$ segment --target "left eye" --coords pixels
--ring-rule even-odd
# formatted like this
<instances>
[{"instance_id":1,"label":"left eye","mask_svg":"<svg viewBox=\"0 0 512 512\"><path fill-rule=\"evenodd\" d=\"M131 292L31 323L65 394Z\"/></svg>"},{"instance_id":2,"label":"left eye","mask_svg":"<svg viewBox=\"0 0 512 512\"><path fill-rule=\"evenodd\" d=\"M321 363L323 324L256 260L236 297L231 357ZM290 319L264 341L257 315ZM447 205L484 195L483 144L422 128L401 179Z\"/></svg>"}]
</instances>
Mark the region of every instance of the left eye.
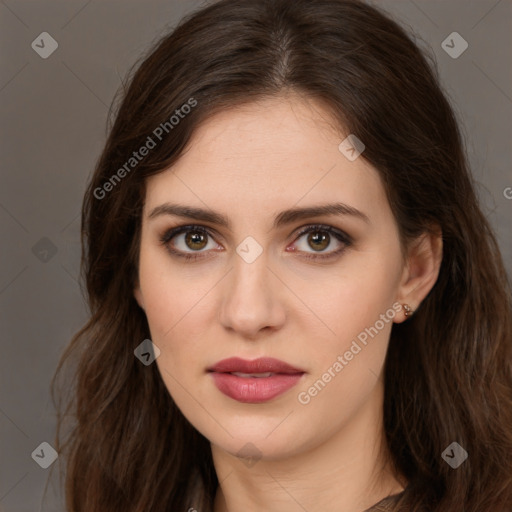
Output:
<instances>
[{"instance_id":1,"label":"left eye","mask_svg":"<svg viewBox=\"0 0 512 512\"><path fill-rule=\"evenodd\" d=\"M322 253L326 252L330 255L339 253L336 249L330 251L326 251L335 241L344 248L345 246L350 245L350 243L347 236L342 234L327 226L325 227L320 227L310 226L300 233L299 234L298 240L302 239L303 245L298 244L298 249L304 252L308 252L308 249L313 248L314 253Z\"/></svg>"},{"instance_id":2,"label":"left eye","mask_svg":"<svg viewBox=\"0 0 512 512\"><path fill-rule=\"evenodd\" d=\"M304 257L308 258L327 258L335 256L344 251L344 249L352 244L351 238L345 233L330 226L315 225L307 227L297 234L298 240L305 237L305 246L299 247L299 251L307 253ZM332 245L333 237L342 248L326 252L325 249ZM313 254L307 251L308 248L313 248Z\"/></svg>"},{"instance_id":3,"label":"left eye","mask_svg":"<svg viewBox=\"0 0 512 512\"><path fill-rule=\"evenodd\" d=\"M345 233L337 229L330 226L318 225L310 225L300 231L296 236L296 241L304 238L303 242L307 245L298 248L300 253L305 253L303 257L314 259L329 258L339 254L352 244L352 239ZM161 242L172 255L188 259L196 259L204 257L203 254L208 251L208 239L214 236L205 228L201 226L181 226L167 231L160 238ZM342 247L336 250L325 251L333 242L333 237ZM209 248L211 250L216 248L212 241L213 247ZM176 238L177 242L170 243ZM309 252L308 249L313 249L313 252ZM179 236L184 234L184 238Z\"/></svg>"}]
</instances>

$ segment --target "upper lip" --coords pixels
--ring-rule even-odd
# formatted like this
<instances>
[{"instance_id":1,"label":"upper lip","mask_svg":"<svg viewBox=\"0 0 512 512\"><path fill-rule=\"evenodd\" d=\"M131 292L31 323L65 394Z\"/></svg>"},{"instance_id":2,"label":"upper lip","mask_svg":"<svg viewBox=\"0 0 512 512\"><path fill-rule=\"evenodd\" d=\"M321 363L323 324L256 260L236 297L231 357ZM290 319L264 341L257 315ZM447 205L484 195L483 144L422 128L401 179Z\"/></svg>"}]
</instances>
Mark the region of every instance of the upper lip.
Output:
<instances>
[{"instance_id":1,"label":"upper lip","mask_svg":"<svg viewBox=\"0 0 512 512\"><path fill-rule=\"evenodd\" d=\"M304 373L304 371L294 367L278 359L267 357L260 358L253 360L247 360L236 357L224 359L216 363L207 370L209 371L223 373L229 373L236 372L253 374L258 373L265 373L269 372L274 373L291 374Z\"/></svg>"}]
</instances>

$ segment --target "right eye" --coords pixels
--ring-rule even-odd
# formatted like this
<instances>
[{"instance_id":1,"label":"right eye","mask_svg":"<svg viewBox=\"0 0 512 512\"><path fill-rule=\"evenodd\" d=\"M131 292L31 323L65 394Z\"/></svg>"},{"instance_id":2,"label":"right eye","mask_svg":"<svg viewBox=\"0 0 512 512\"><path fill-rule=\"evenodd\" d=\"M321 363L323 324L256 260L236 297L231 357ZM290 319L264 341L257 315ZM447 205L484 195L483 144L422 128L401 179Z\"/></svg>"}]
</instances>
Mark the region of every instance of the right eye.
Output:
<instances>
[{"instance_id":1,"label":"right eye","mask_svg":"<svg viewBox=\"0 0 512 512\"><path fill-rule=\"evenodd\" d=\"M213 238L212 234L208 230L201 226L187 225L189 226L180 226L166 231L160 238L161 243L166 246L167 250L173 255L184 258L187 260L194 260L202 257L203 249L208 249L208 237ZM215 246L209 248L209 250L219 246Z\"/></svg>"}]
</instances>

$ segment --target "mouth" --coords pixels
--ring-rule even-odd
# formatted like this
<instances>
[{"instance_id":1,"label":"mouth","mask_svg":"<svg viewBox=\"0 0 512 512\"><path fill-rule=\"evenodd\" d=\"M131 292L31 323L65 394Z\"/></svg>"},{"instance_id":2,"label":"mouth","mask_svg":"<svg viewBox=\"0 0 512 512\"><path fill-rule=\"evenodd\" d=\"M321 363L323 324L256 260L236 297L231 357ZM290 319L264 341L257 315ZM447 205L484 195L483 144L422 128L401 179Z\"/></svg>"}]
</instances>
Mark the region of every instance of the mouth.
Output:
<instances>
[{"instance_id":1,"label":"mouth","mask_svg":"<svg viewBox=\"0 0 512 512\"><path fill-rule=\"evenodd\" d=\"M284 393L296 385L305 373L302 369L296 368L282 361L272 358L261 358L251 361L238 358L229 358L219 362L207 369L217 387L225 396L242 403L261 403L266 402Z\"/></svg>"}]
</instances>

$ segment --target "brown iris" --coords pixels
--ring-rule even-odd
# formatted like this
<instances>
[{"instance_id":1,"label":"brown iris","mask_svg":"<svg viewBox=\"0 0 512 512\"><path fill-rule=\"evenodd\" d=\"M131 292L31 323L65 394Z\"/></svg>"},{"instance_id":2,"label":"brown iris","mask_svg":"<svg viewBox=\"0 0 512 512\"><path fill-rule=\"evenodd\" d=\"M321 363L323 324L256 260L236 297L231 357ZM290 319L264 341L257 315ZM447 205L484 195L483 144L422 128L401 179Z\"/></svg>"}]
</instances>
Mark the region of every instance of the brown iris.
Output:
<instances>
[{"instance_id":1,"label":"brown iris","mask_svg":"<svg viewBox=\"0 0 512 512\"><path fill-rule=\"evenodd\" d=\"M190 249L199 250L204 248L206 244L206 239L207 235L202 233L192 231L187 233L186 232L185 242Z\"/></svg>"},{"instance_id":2,"label":"brown iris","mask_svg":"<svg viewBox=\"0 0 512 512\"><path fill-rule=\"evenodd\" d=\"M326 248L329 244L330 239L330 235L324 232L320 231L317 231L309 233L308 238L308 243L312 242L314 243L310 245L316 250L322 250Z\"/></svg>"}]
</instances>

